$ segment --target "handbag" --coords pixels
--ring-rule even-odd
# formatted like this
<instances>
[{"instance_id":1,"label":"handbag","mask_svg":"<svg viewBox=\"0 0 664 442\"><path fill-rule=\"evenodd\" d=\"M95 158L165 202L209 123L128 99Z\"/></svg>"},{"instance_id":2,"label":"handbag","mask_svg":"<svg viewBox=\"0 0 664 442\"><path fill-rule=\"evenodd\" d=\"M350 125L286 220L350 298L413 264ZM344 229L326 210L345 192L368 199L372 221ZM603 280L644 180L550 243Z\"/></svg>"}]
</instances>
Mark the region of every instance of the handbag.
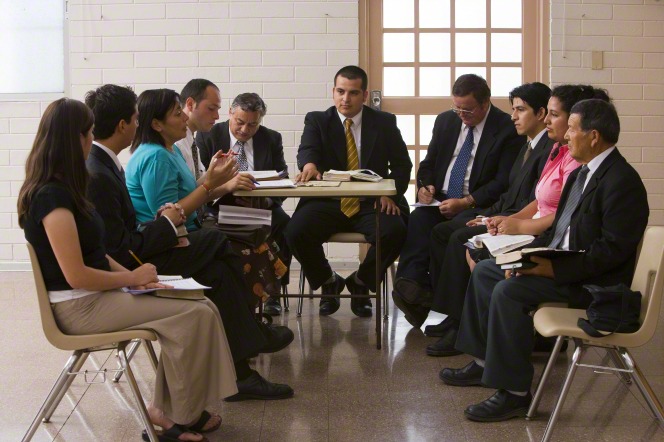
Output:
<instances>
[{"instance_id":1,"label":"handbag","mask_svg":"<svg viewBox=\"0 0 664 442\"><path fill-rule=\"evenodd\" d=\"M640 328L641 292L633 291L623 283L614 286L604 287L593 285L586 285L582 286L591 294L593 299L586 311L588 319L579 318L577 324L587 335L598 338L608 336L614 333L633 333ZM605 331L610 333L603 333L599 331Z\"/></svg>"}]
</instances>

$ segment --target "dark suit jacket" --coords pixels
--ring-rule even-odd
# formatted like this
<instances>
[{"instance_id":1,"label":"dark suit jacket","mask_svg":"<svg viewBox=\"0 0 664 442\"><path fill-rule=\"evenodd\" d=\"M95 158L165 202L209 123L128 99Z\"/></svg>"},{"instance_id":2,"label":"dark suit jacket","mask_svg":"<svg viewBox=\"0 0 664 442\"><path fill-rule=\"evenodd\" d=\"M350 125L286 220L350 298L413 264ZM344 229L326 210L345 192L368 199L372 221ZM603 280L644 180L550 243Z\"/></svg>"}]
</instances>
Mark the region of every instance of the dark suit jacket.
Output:
<instances>
[{"instance_id":1,"label":"dark suit jacket","mask_svg":"<svg viewBox=\"0 0 664 442\"><path fill-rule=\"evenodd\" d=\"M526 141L525 137L519 136L516 131L509 115L492 105L479 141L470 175L469 190L478 207L488 207L495 202L508 187L509 175L520 148ZM432 138L428 148L426 158L420 162L417 177L419 186L435 185L438 199L443 198L441 192L447 170L451 162L461 129L462 120L451 110L439 114L435 121Z\"/></svg>"},{"instance_id":2,"label":"dark suit jacket","mask_svg":"<svg viewBox=\"0 0 664 442\"><path fill-rule=\"evenodd\" d=\"M570 250L586 250L583 254L557 258L552 260L556 283L563 285L570 285L573 293L569 306L586 307L591 299L589 294L580 287L584 284L594 284L602 286L610 286L623 283L629 286L633 276L638 245L647 225L649 210L646 191L639 175L616 149L604 160L590 178L582 195L579 205L572 216L570 224ZM566 202L570 190L576 180L580 167L571 173L562 192L558 210L552 227L535 240L529 247L548 246L554 235L555 229Z\"/></svg>"},{"instance_id":3,"label":"dark suit jacket","mask_svg":"<svg viewBox=\"0 0 664 442\"><path fill-rule=\"evenodd\" d=\"M403 196L408 186L412 164L405 144L396 123L396 117L392 114L374 110L364 105L362 116L360 157L360 167L370 169L385 178L394 179L397 193L393 198L403 209L407 210L408 206ZM333 106L325 111L309 112L305 118L305 124L297 156L297 163L300 170L308 163L314 163L321 174L329 169L348 170L347 161L345 130L336 108Z\"/></svg>"},{"instance_id":4,"label":"dark suit jacket","mask_svg":"<svg viewBox=\"0 0 664 442\"><path fill-rule=\"evenodd\" d=\"M279 132L272 130L261 125L256 133L252 138L253 143L254 163L254 170L275 170L280 172L288 169L284 156L282 140L282 136ZM215 124L209 132L205 133L198 131L196 135L196 145L198 146L200 158L206 169L208 168L212 156L219 151L226 153L230 150L230 143L229 124L228 120L224 122ZM220 202L224 204L233 204L230 194L227 199L225 196ZM283 202L284 198L272 197L273 202L280 206Z\"/></svg>"},{"instance_id":5,"label":"dark suit jacket","mask_svg":"<svg viewBox=\"0 0 664 442\"><path fill-rule=\"evenodd\" d=\"M499 214L507 215L516 213L522 209L535 199L535 188L546 162L555 143L545 133L534 147L532 152L526 163L522 165L524 156L528 145L524 145L515 161L509 176L509 187L491 207L480 212L487 216Z\"/></svg>"},{"instance_id":6,"label":"dark suit jacket","mask_svg":"<svg viewBox=\"0 0 664 442\"><path fill-rule=\"evenodd\" d=\"M105 228L105 244L107 252L112 258L127 268L132 269L138 266L136 262L127 251L131 250L144 261L153 256L171 248L178 243L176 233L170 223L164 216L154 221L137 225L135 211L122 176L115 164L108 154L94 144L85 163L91 176L87 191L88 197L104 220Z\"/></svg>"}]
</instances>

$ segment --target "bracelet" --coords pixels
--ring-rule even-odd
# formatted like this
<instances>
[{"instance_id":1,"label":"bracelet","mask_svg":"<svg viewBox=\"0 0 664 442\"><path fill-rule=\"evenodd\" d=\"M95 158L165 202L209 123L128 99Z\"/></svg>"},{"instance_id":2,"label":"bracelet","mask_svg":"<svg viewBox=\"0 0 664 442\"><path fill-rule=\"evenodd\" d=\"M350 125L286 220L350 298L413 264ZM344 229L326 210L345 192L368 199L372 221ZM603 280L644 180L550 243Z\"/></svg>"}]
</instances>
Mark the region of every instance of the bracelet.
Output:
<instances>
[{"instance_id":1,"label":"bracelet","mask_svg":"<svg viewBox=\"0 0 664 442\"><path fill-rule=\"evenodd\" d=\"M201 185L207 193L209 197L210 193L211 195L212 189L210 187L203 182Z\"/></svg>"}]
</instances>

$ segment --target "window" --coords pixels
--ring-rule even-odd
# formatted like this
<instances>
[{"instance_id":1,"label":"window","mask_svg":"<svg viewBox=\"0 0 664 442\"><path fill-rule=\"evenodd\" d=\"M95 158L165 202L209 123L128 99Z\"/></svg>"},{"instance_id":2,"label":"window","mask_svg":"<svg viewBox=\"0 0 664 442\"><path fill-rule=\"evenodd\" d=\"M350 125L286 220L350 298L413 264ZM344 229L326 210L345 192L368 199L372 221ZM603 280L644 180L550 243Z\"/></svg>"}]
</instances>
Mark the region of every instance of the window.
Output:
<instances>
[{"instance_id":1,"label":"window","mask_svg":"<svg viewBox=\"0 0 664 442\"><path fill-rule=\"evenodd\" d=\"M5 94L27 94L64 93L65 89L65 5L63 0L0 0L0 27L2 34L0 41L0 58L2 65L0 72L0 97Z\"/></svg>"}]
</instances>

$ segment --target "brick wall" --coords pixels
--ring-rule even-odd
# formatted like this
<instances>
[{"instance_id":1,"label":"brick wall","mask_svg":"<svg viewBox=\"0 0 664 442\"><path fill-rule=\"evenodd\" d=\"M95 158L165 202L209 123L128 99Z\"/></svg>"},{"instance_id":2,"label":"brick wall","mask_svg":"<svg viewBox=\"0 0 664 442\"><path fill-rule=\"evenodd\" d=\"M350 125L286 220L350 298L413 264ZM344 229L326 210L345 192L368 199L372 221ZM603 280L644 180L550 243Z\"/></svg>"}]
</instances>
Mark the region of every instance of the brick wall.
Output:
<instances>
[{"instance_id":1,"label":"brick wall","mask_svg":"<svg viewBox=\"0 0 664 442\"><path fill-rule=\"evenodd\" d=\"M138 93L149 88L168 87L178 90L192 77L204 77L216 82L221 88L224 109L236 94L248 91L257 92L267 100L268 110L265 125L282 132L286 157L292 174L305 112L327 108L331 103L331 79L339 66L358 62L358 0L328 2L312 1L117 0L69 0L70 96L81 99L87 90L107 82L132 85ZM652 0L552 0L551 77L553 84L584 81L606 87L615 98L624 131L618 146L642 175L650 196L651 224L664 224L664 17L664 2ZM18 227L15 211L17 194L24 176L23 163L33 139L40 116L48 102L0 102L0 269L27 268L23 233ZM358 250L352 246L330 245L329 256L335 259L354 261ZM592 50L604 51L604 69L595 71L589 68ZM295 202L288 200L285 209L293 211Z\"/></svg>"},{"instance_id":2,"label":"brick wall","mask_svg":"<svg viewBox=\"0 0 664 442\"><path fill-rule=\"evenodd\" d=\"M648 192L651 211L649 221L651 225L664 225L664 1L648 0L552 0L551 11L551 80L553 84L585 82L606 88L613 98L621 120L621 134L618 145L621 152L640 174ZM603 70L591 70L592 51L603 51Z\"/></svg>"}]
</instances>

